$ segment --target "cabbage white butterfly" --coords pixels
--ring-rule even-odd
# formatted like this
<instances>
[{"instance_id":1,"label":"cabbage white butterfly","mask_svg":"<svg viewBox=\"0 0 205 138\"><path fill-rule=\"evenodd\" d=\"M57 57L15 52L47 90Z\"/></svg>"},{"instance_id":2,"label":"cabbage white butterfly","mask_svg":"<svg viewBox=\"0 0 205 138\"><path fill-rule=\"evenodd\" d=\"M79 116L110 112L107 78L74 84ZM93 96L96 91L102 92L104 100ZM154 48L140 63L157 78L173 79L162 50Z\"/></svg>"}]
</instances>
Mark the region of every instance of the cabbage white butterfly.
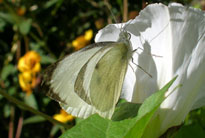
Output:
<instances>
[{"instance_id":1,"label":"cabbage white butterfly","mask_svg":"<svg viewBox=\"0 0 205 138\"><path fill-rule=\"evenodd\" d=\"M97 113L102 116L110 119L114 111L115 106L120 96L124 79L129 61L131 59L133 50L130 41L130 34L124 30L120 32L118 42L101 42L92 44L65 57L47 68L44 75L43 85L48 87L47 95L58 102L65 111L72 115L77 117L86 118L92 114Z\"/></svg>"}]
</instances>

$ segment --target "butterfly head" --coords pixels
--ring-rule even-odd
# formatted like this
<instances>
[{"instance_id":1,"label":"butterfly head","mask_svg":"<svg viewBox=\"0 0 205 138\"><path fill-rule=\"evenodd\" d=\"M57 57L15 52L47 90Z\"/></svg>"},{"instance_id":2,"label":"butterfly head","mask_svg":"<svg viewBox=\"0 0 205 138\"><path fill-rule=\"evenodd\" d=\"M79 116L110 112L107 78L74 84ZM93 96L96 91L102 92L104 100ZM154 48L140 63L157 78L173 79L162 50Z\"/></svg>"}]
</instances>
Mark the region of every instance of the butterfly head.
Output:
<instances>
[{"instance_id":1,"label":"butterfly head","mask_svg":"<svg viewBox=\"0 0 205 138\"><path fill-rule=\"evenodd\" d=\"M119 35L118 42L130 43L131 34L124 30L122 31L121 31Z\"/></svg>"},{"instance_id":2,"label":"butterfly head","mask_svg":"<svg viewBox=\"0 0 205 138\"><path fill-rule=\"evenodd\" d=\"M118 37L118 42L123 42L129 44L130 44L131 34L127 31L126 30L129 25L133 22L133 20L129 20L126 24L122 23L120 28L119 39Z\"/></svg>"},{"instance_id":3,"label":"butterfly head","mask_svg":"<svg viewBox=\"0 0 205 138\"><path fill-rule=\"evenodd\" d=\"M124 30L123 30L121 31L120 31L119 35L118 42L120 42L124 43L127 47L129 52L127 53L128 55L128 59L131 57L133 49L132 46L130 39L131 39L131 34L128 32Z\"/></svg>"}]
</instances>

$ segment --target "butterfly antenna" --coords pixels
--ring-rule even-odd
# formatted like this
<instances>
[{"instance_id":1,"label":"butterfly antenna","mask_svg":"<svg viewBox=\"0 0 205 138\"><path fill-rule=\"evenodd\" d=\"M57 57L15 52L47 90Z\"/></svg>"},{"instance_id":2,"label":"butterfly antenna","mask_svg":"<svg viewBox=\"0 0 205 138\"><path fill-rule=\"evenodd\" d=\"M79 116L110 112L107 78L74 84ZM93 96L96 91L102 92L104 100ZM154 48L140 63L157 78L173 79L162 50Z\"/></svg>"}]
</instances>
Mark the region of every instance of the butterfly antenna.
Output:
<instances>
[{"instance_id":1,"label":"butterfly antenna","mask_svg":"<svg viewBox=\"0 0 205 138\"><path fill-rule=\"evenodd\" d=\"M156 38L163 32L164 32L167 27L168 27L169 23L169 21L162 30L152 38L149 42L150 43Z\"/></svg>"},{"instance_id":2,"label":"butterfly antenna","mask_svg":"<svg viewBox=\"0 0 205 138\"><path fill-rule=\"evenodd\" d=\"M111 9L111 5L105 0L104 1L104 3L107 8L111 14L112 17L115 23L117 23L117 20L114 15Z\"/></svg>"},{"instance_id":3,"label":"butterfly antenna","mask_svg":"<svg viewBox=\"0 0 205 138\"><path fill-rule=\"evenodd\" d=\"M130 25L134 20L132 20L132 19L128 21L128 25L127 23L123 29L123 32L126 28L126 27Z\"/></svg>"}]
</instances>

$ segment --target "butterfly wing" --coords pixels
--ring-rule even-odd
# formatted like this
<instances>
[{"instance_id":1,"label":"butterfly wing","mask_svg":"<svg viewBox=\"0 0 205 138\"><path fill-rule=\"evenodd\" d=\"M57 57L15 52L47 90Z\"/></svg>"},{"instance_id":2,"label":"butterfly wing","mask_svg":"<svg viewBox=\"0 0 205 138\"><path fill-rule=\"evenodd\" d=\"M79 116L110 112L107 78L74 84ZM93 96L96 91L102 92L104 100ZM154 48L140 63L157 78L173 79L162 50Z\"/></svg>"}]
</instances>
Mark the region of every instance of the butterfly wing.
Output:
<instances>
[{"instance_id":1,"label":"butterfly wing","mask_svg":"<svg viewBox=\"0 0 205 138\"><path fill-rule=\"evenodd\" d=\"M127 54L128 50L126 45L122 43L99 43L92 45L89 47L76 52L66 57L62 60L47 69L45 76L44 85L51 87L47 94L48 95L59 102L63 109L72 115L80 117L85 118L92 114L96 112L105 117L110 118L113 112L116 103L119 98L128 62L127 58Z\"/></svg>"},{"instance_id":2,"label":"butterfly wing","mask_svg":"<svg viewBox=\"0 0 205 138\"><path fill-rule=\"evenodd\" d=\"M45 88L46 95L59 102L62 107L67 110L67 112L75 116L85 118L89 115L94 113L94 108L90 105L88 104L77 95L74 90L75 81L81 69L96 52L100 51L100 50L103 46L108 44L102 43L96 43L98 44L91 45L76 52L63 58L63 59L58 61L47 68L44 75L44 79L42 83L44 90Z\"/></svg>"},{"instance_id":3,"label":"butterfly wing","mask_svg":"<svg viewBox=\"0 0 205 138\"><path fill-rule=\"evenodd\" d=\"M102 112L107 112L107 111L111 112L107 114L109 119L114 111L115 106L120 96L121 92L122 86L127 68L128 63L128 59L127 55L128 51L127 46L123 43L118 43L102 57L96 65L92 77L90 84L90 96L91 102L96 108Z\"/></svg>"}]
</instances>

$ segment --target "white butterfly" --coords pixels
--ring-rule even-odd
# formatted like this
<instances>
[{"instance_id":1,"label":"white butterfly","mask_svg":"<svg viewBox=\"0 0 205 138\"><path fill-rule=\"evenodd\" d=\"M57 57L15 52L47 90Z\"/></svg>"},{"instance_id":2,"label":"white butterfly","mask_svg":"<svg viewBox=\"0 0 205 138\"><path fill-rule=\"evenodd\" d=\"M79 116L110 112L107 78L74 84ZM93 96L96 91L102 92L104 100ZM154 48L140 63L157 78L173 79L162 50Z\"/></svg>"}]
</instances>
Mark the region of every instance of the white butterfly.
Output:
<instances>
[{"instance_id":1,"label":"white butterfly","mask_svg":"<svg viewBox=\"0 0 205 138\"><path fill-rule=\"evenodd\" d=\"M118 42L105 42L95 43L88 46L82 49L67 56L50 66L46 71L44 78L43 84L48 87L49 87L49 91L47 91L47 95L59 102L62 108L68 113L81 118L86 118L92 114L97 113L102 116L107 118L111 118L116 104L119 99L121 92L123 83L127 69L129 61L132 57L133 50L130 41L130 34L124 30L120 32Z\"/></svg>"}]
</instances>

